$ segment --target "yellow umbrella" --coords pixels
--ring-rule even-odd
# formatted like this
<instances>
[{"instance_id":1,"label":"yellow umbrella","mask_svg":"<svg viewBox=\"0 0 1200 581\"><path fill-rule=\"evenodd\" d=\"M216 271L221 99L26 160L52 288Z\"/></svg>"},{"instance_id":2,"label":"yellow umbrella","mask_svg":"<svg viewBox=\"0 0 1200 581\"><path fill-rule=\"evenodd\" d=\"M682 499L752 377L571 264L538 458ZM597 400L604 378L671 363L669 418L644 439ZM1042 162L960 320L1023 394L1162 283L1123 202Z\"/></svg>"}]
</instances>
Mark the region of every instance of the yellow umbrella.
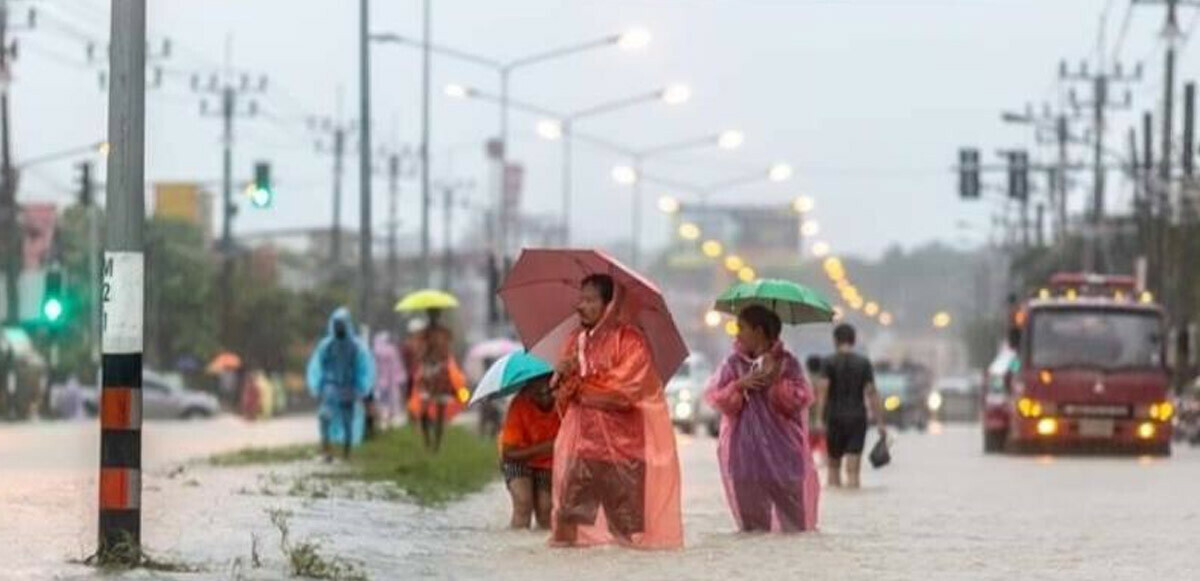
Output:
<instances>
[{"instance_id":1,"label":"yellow umbrella","mask_svg":"<svg viewBox=\"0 0 1200 581\"><path fill-rule=\"evenodd\" d=\"M443 291L431 289L427 289L414 292L406 296L396 305L395 311L408 312L438 309L450 309L459 307L459 301L452 295Z\"/></svg>"}]
</instances>

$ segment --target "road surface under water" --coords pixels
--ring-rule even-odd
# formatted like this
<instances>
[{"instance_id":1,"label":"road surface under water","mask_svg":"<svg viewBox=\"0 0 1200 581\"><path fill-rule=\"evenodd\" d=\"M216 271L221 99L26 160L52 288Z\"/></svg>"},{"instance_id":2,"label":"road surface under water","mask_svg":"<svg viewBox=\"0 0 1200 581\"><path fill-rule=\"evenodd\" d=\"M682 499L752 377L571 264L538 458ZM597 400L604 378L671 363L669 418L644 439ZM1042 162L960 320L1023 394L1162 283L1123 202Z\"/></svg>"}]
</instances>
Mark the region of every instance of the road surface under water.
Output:
<instances>
[{"instance_id":1,"label":"road surface under water","mask_svg":"<svg viewBox=\"0 0 1200 581\"><path fill-rule=\"evenodd\" d=\"M325 499L295 485L317 462L289 466L225 469L189 465L183 473L171 468L182 455L202 455L251 443L287 442L311 437L311 422L294 420L255 425L228 419L147 428L149 468L144 499L144 544L155 556L205 566L200 574L130 573L126 579L283 579L288 575L267 509L291 510L291 539L320 541L322 553L361 562L372 579L605 579L1055 579L1194 579L1194 549L1200 522L1200 451L1180 447L1171 459L982 455L977 427L952 427L925 435L901 434L894 450L894 465L866 473L863 491L823 491L820 532L790 537L736 535L721 489L712 438L680 436L687 548L680 552L646 553L615 548L564 550L546 548L544 533L507 531L508 500L500 483L444 509L425 509L403 502L348 497L346 491ZM0 506L5 518L0 534L0 579L100 579L100 574L68 561L88 554L95 534L95 438L77 427L0 428L0 452L6 460L32 438L71 448L75 438L86 438L89 453L16 456L19 461L0 468ZM249 566L255 542L263 565Z\"/></svg>"}]
</instances>

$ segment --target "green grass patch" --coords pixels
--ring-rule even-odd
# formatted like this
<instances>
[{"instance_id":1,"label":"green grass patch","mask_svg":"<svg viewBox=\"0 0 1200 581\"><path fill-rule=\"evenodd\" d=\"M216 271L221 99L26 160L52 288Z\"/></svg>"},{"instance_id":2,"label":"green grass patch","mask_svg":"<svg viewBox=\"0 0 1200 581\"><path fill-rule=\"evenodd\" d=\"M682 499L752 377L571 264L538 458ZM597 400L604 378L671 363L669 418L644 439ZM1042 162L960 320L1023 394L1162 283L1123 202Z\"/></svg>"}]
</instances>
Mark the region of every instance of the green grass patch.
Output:
<instances>
[{"instance_id":1,"label":"green grass patch","mask_svg":"<svg viewBox=\"0 0 1200 581\"><path fill-rule=\"evenodd\" d=\"M287 463L313 458L319 453L319 447L314 444L300 444L287 446L268 448L248 448L212 456L208 460L209 464L216 466L227 467Z\"/></svg>"},{"instance_id":2,"label":"green grass patch","mask_svg":"<svg viewBox=\"0 0 1200 581\"><path fill-rule=\"evenodd\" d=\"M497 449L493 441L480 438L466 428L447 426L440 452L434 453L425 449L419 429L404 427L382 433L352 451L350 463L334 464L334 471L317 473L294 481L290 489L262 490L265 495L283 494L320 498L331 496L331 490L312 481L315 477L328 481L381 483L392 484L399 493L384 495L389 501L407 497L423 505L440 505L481 489L498 475ZM317 445L295 445L275 448L250 448L211 457L209 463L215 466L228 467L288 463L315 458L320 451ZM335 454L340 455L341 447L335 447Z\"/></svg>"},{"instance_id":3,"label":"green grass patch","mask_svg":"<svg viewBox=\"0 0 1200 581\"><path fill-rule=\"evenodd\" d=\"M410 428L400 428L383 433L354 451L347 470L319 475L328 478L390 483L405 492L418 503L426 505L440 505L481 489L498 475L497 450L494 442L480 438L468 430L455 426L447 426L440 452L435 453L425 450L419 430Z\"/></svg>"}]
</instances>

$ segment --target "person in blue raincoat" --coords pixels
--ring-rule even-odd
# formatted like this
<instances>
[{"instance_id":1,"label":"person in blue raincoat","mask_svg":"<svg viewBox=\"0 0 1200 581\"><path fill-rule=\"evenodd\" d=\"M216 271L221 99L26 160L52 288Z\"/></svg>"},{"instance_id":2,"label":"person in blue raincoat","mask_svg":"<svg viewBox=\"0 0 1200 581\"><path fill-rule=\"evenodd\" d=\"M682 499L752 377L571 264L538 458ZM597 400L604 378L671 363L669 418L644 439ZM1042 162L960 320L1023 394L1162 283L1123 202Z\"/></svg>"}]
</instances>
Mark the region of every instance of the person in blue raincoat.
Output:
<instances>
[{"instance_id":1,"label":"person in blue raincoat","mask_svg":"<svg viewBox=\"0 0 1200 581\"><path fill-rule=\"evenodd\" d=\"M334 311L329 319L327 335L318 343L309 361L307 369L307 381L310 393L320 402L318 414L323 452L327 461L332 459L332 444L342 444L344 458L349 457L351 447L362 442L365 420L364 398L372 391L374 383L374 366L371 353L357 336L348 310L343 307Z\"/></svg>"}]
</instances>

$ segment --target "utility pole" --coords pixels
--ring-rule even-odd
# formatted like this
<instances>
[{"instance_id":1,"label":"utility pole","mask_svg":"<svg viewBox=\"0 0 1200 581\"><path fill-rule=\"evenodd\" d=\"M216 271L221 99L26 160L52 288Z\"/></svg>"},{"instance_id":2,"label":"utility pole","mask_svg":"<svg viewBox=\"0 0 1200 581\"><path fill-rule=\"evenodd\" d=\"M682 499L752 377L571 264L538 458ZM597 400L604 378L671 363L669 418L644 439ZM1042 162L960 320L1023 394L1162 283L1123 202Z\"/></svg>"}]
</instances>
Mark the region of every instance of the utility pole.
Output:
<instances>
[{"instance_id":1,"label":"utility pole","mask_svg":"<svg viewBox=\"0 0 1200 581\"><path fill-rule=\"evenodd\" d=\"M1109 99L1110 83L1130 83L1140 80L1142 71L1140 63L1131 75L1124 74L1120 63L1115 63L1111 71L1102 57L1096 71L1090 74L1086 63L1081 63L1079 70L1075 72L1070 71L1065 61L1060 64L1060 78L1067 81L1085 82L1091 85L1092 97L1090 101L1079 101L1073 88L1069 93L1071 105L1077 110L1084 106L1090 106L1092 110L1093 158L1093 195L1084 241L1083 269L1087 272L1094 272L1097 267L1097 253L1102 244L1098 244L1099 239L1104 235L1105 192L1106 170L1103 159L1105 144L1106 114L1109 109L1126 109L1132 106L1132 97L1127 89L1123 103L1114 103Z\"/></svg>"},{"instance_id":2,"label":"utility pole","mask_svg":"<svg viewBox=\"0 0 1200 581\"><path fill-rule=\"evenodd\" d=\"M222 125L222 226L219 248L222 259L220 278L220 301L221 341L227 346L232 342L234 301L233 290L233 274L236 251L233 236L233 222L238 211L233 192L233 162L235 134L235 120L239 117L255 117L258 112L258 104L251 96L244 108L239 105L242 98L265 92L268 78L261 74L254 80L246 72L236 76L232 68L232 38L226 37L225 69L218 73L211 73L203 83L199 75L193 75L191 81L192 91L213 96L219 103L217 113L211 113L208 98L201 99L200 115L220 117Z\"/></svg>"},{"instance_id":3,"label":"utility pole","mask_svg":"<svg viewBox=\"0 0 1200 581\"><path fill-rule=\"evenodd\" d=\"M417 169L418 158L411 146L406 145L388 154L388 183L389 187L387 272L388 280L388 293L394 294L399 286L399 277L398 234L400 223L398 212L399 199L401 191L401 181L413 178Z\"/></svg>"},{"instance_id":4,"label":"utility pole","mask_svg":"<svg viewBox=\"0 0 1200 581\"><path fill-rule=\"evenodd\" d=\"M469 190L474 187L474 183L470 181L457 181L439 184L438 189L442 191L443 203L443 245L442 268L442 288L448 292L451 290L452 274L454 266L453 235L453 211L456 201L457 190Z\"/></svg>"},{"instance_id":5,"label":"utility pole","mask_svg":"<svg viewBox=\"0 0 1200 581\"><path fill-rule=\"evenodd\" d=\"M359 40L360 80L359 156L360 164L360 272L359 322L370 327L372 319L371 300L374 291L373 276L373 262L372 207L371 182L373 170L371 143L370 61L369 40L369 0L360 0Z\"/></svg>"},{"instance_id":6,"label":"utility pole","mask_svg":"<svg viewBox=\"0 0 1200 581\"><path fill-rule=\"evenodd\" d=\"M431 81L431 27L431 0L423 0L422 90L422 111L420 157L421 185L421 254L422 286L429 287L432 281L430 225L431 198L429 157L431 121L430 117Z\"/></svg>"},{"instance_id":7,"label":"utility pole","mask_svg":"<svg viewBox=\"0 0 1200 581\"><path fill-rule=\"evenodd\" d=\"M144 275L143 230L145 218L144 199L144 120L146 40L146 0L116 0L112 2L108 132L110 145L106 201L106 237L103 275L102 360L100 473L99 478L99 557L128 544L140 557L141 437L143 324L144 312Z\"/></svg>"},{"instance_id":8,"label":"utility pole","mask_svg":"<svg viewBox=\"0 0 1200 581\"><path fill-rule=\"evenodd\" d=\"M6 316L5 325L16 326L20 323L19 304L19 282L22 254L21 249L22 237L19 219L19 210L16 200L16 173L12 164L9 125L9 87L12 80L8 32L9 26L8 0L0 0L0 181L0 255L4 259L6 302Z\"/></svg>"},{"instance_id":9,"label":"utility pole","mask_svg":"<svg viewBox=\"0 0 1200 581\"><path fill-rule=\"evenodd\" d=\"M329 262L332 270L330 274L331 278L338 278L343 261L342 248L342 218L344 170L344 163L348 147L347 140L359 128L354 122L337 120L327 117L323 118L311 117L308 121L309 130L325 134L329 140L328 144L324 139L317 139L316 148L318 152L329 151L333 158L332 173L332 220L330 232L330 249ZM339 116L341 111L341 98L339 89L338 108Z\"/></svg>"}]
</instances>

